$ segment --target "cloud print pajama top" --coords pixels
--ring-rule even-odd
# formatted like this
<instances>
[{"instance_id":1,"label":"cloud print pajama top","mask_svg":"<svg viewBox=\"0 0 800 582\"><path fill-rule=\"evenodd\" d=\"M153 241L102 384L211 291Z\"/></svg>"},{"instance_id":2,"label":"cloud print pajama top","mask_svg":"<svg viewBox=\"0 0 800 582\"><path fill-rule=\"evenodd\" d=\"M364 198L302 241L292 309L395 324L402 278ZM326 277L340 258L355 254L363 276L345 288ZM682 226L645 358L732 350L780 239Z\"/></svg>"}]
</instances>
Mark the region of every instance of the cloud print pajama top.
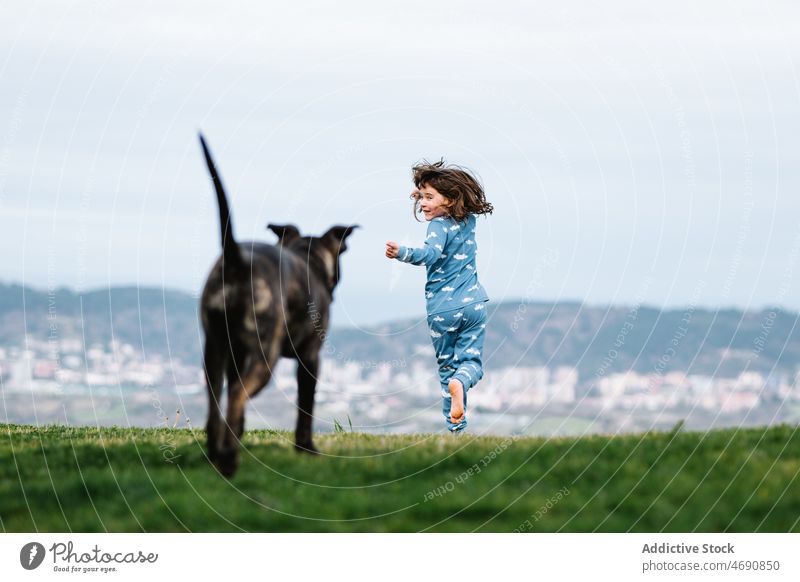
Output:
<instances>
[{"instance_id":1,"label":"cloud print pajama top","mask_svg":"<svg viewBox=\"0 0 800 582\"><path fill-rule=\"evenodd\" d=\"M467 391L483 377L482 354L485 331L486 315L485 304L489 299L477 276L476 261L477 245L475 239L476 216L470 214L465 221L459 222L448 216L436 217L429 222L424 248L399 247L398 260L415 265L425 265L427 269L427 281L425 287L428 326L438 363L443 399L443 413L450 431L461 430L466 426L466 413L461 423L453 424L449 419L451 397L447 388L449 380L453 378L459 379L464 387L464 402L466 411Z\"/></svg>"}]
</instances>

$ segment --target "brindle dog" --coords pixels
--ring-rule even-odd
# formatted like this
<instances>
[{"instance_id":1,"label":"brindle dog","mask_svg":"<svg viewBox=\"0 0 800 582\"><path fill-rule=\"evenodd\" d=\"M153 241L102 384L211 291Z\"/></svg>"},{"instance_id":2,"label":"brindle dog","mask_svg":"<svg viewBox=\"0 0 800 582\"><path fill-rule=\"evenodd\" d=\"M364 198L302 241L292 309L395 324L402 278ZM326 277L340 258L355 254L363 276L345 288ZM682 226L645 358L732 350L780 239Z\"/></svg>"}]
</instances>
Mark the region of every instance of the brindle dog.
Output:
<instances>
[{"instance_id":1,"label":"brindle dog","mask_svg":"<svg viewBox=\"0 0 800 582\"><path fill-rule=\"evenodd\" d=\"M326 336L333 291L340 278L339 256L346 250L346 239L358 225L333 226L321 237L302 236L294 225L267 225L280 238L277 245L254 242L237 243L234 238L225 191L202 134L200 140L216 192L219 209L223 252L209 274L202 295L200 309L205 338L204 362L209 398L209 412L206 426L208 457L225 477L232 477L239 465L239 444L244 431L244 409L247 401L268 384L279 356L297 359L298 411L295 435L295 449L311 453L318 453L312 441L312 417L321 347ZM227 377L228 397L226 417L223 422L220 407L224 377Z\"/></svg>"}]
</instances>

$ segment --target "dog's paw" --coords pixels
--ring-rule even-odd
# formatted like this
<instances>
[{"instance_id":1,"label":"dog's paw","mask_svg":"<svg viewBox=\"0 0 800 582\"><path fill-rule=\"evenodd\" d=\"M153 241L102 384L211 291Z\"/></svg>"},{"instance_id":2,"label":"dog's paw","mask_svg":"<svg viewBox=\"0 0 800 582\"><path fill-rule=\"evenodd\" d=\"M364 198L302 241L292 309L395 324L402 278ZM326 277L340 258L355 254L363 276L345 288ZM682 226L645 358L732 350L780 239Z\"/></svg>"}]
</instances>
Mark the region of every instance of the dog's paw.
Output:
<instances>
[{"instance_id":1,"label":"dog's paw","mask_svg":"<svg viewBox=\"0 0 800 582\"><path fill-rule=\"evenodd\" d=\"M320 454L319 450L310 442L304 444L302 443L295 443L295 450L299 452L303 452L311 454L316 455Z\"/></svg>"},{"instance_id":2,"label":"dog's paw","mask_svg":"<svg viewBox=\"0 0 800 582\"><path fill-rule=\"evenodd\" d=\"M211 463L216 463L219 455L219 449L220 443L218 437L217 425L209 422L206 427L206 449L208 458Z\"/></svg>"},{"instance_id":3,"label":"dog's paw","mask_svg":"<svg viewBox=\"0 0 800 582\"><path fill-rule=\"evenodd\" d=\"M212 463L216 463L219 456L219 451L217 442L215 438L208 437L206 444L206 450L208 459Z\"/></svg>"},{"instance_id":4,"label":"dog's paw","mask_svg":"<svg viewBox=\"0 0 800 582\"><path fill-rule=\"evenodd\" d=\"M237 450L222 450L217 453L215 462L214 463L218 470L224 477L229 478L233 477L237 470L239 463L239 456Z\"/></svg>"}]
</instances>

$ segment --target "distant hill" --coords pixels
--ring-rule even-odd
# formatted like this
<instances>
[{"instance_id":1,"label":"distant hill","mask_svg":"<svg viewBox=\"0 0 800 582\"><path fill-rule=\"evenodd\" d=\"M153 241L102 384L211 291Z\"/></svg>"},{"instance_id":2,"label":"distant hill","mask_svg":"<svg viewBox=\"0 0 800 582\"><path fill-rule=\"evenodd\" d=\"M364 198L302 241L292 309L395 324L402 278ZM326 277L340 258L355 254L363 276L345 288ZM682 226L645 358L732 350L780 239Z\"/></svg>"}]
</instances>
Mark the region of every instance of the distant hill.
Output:
<instances>
[{"instance_id":1,"label":"distant hill","mask_svg":"<svg viewBox=\"0 0 800 582\"><path fill-rule=\"evenodd\" d=\"M0 346L19 345L26 333L41 340L46 340L50 337L80 339L88 347L96 343L107 345L112 338L132 345L145 353L169 354L184 361L200 361L202 331L197 310L197 299L186 292L157 288L116 287L79 293L64 287L55 289L52 293L18 285L0 285Z\"/></svg>"},{"instance_id":2,"label":"distant hill","mask_svg":"<svg viewBox=\"0 0 800 582\"><path fill-rule=\"evenodd\" d=\"M575 366L583 379L601 370L604 375L632 369L641 373L674 371L732 377L747 369L768 374L794 374L800 364L800 331L797 313L776 308L756 311L693 309L662 310L645 306L635 309L629 306L591 307L577 302L508 302L490 304L485 353L488 369L509 366ZM61 287L51 293L17 285L0 284L0 346L19 345L25 333L45 341L50 336L85 340L86 345L106 344L113 338L132 345L146 353L156 353L190 362L200 362L202 336L197 309L198 299L185 292L155 288L117 287L80 293ZM422 313L418 319L392 321L359 329L334 327L326 342L326 357L358 362L392 361L402 345L406 354L430 343ZM427 362L430 354L417 355Z\"/></svg>"}]
</instances>

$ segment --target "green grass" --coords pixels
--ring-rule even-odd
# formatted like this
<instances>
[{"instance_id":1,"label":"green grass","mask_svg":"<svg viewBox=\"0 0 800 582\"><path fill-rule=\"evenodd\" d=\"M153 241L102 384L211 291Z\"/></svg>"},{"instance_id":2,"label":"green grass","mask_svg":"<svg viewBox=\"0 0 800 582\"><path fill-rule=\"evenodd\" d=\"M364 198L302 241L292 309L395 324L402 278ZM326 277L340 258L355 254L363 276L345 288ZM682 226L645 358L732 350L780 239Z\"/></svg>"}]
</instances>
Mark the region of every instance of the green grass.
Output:
<instances>
[{"instance_id":1,"label":"green grass","mask_svg":"<svg viewBox=\"0 0 800 582\"><path fill-rule=\"evenodd\" d=\"M800 434L793 425L743 429L574 438L484 437L415 434L386 436L344 432L316 435L319 458L295 453L288 431L248 431L245 436L242 464L234 480L221 478L205 459L202 431L182 430L0 425L0 528L6 532L43 531L403 531L605 531L800 532Z\"/></svg>"}]
</instances>

